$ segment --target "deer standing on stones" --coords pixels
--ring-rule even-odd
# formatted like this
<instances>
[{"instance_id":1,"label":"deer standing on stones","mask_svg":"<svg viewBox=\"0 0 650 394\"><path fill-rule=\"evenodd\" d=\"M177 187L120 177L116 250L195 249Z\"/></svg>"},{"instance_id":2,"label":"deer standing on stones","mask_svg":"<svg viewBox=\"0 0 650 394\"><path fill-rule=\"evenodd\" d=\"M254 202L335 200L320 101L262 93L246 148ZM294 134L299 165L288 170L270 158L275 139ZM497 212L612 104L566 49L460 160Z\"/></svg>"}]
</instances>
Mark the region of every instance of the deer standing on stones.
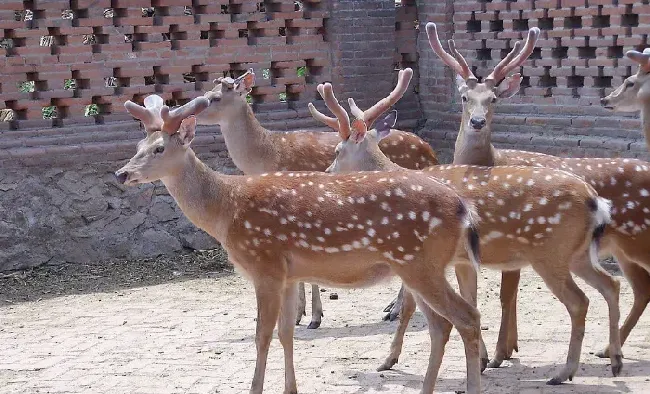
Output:
<instances>
[{"instance_id":1,"label":"deer standing on stones","mask_svg":"<svg viewBox=\"0 0 650 394\"><path fill-rule=\"evenodd\" d=\"M473 202L478 210L482 266L503 271L516 270L529 265L540 275L550 290L567 309L571 317L572 329L567 364L548 384L559 384L573 377L577 372L588 304L588 299L573 280L571 273L576 274L600 292L607 302L609 309L609 335L613 374L617 377L622 367L619 330L619 282L598 265L598 242L610 217L610 201L598 196L593 188L578 177L565 171L521 166L485 167L461 165L427 167L423 172L431 174L453 188L463 197ZM390 161L378 148L379 141L385 136L396 119L394 112L376 124L376 128L369 131L362 112L350 97L349 104L354 120L351 124L347 114L334 95L330 84L317 87L330 111L337 115L341 140L336 149L336 157L328 172L369 171L408 171ZM401 319L391 347L391 352L379 370L390 369L398 360L406 327L416 307L406 285ZM477 271L465 269L466 265L458 264L455 268L461 294L476 307ZM384 221L386 225L398 224L405 219L398 214L389 216ZM443 345L452 327L448 323L441 334L445 340L432 344L432 349ZM487 365L487 353L481 338L482 368ZM454 260L461 263L466 262L467 256L459 255ZM319 112L317 118L325 116Z\"/></svg>"},{"instance_id":2,"label":"deer standing on stones","mask_svg":"<svg viewBox=\"0 0 650 394\"><path fill-rule=\"evenodd\" d=\"M338 142L337 133L308 131L292 132L276 132L265 129L257 120L250 105L246 102L246 95L253 89L255 82L255 73L251 69L237 79L227 78L219 78L214 81L216 87L205 93L205 97L210 100L210 106L197 116L198 123L206 125L219 125L230 155L235 165L246 174L253 175L265 172L284 171L324 171L333 159L334 148ZM390 134L382 143L380 147L392 160L407 168L418 169L439 163L430 145L412 133L392 129ZM405 94L406 88L398 85L390 94L365 111L370 124L385 112ZM307 328L319 328L323 314L318 285L312 285L312 318ZM299 285L299 298L296 325L305 314L306 306L304 283ZM330 128L337 129L336 123L326 123Z\"/></svg>"},{"instance_id":3,"label":"deer standing on stones","mask_svg":"<svg viewBox=\"0 0 650 394\"><path fill-rule=\"evenodd\" d=\"M427 23L427 32L432 49L442 60L458 74L457 85L462 98L463 114L454 155L454 163L481 165L520 165L551 168L569 171L581 177L594 188L600 196L612 202L612 221L605 231L600 249L601 257L614 256L634 293L633 306L620 331L622 344L626 340L650 300L650 212L650 163L638 159L616 158L562 158L546 154L506 149L496 149L491 143L492 119L497 99L511 97L519 91L521 80L520 74L508 76L514 69L520 67L532 51L540 31L535 28L530 30L527 41L522 50L519 42L486 79L484 83L479 83L469 69L465 60L456 50L452 40L449 44L453 57L444 51L438 38L435 24ZM501 300L503 313L496 354L490 366L498 367L503 359L510 358L513 351L517 351L516 299L520 275L519 270L504 272L502 276ZM611 106L620 111L647 108L650 89L649 65L650 51L643 53L631 51L626 55L640 64L639 71L608 97L602 100L604 106ZM610 348L595 354L604 358L611 357ZM648 131L650 117L644 117L644 131Z\"/></svg>"},{"instance_id":4,"label":"deer standing on stones","mask_svg":"<svg viewBox=\"0 0 650 394\"><path fill-rule=\"evenodd\" d=\"M285 368L285 393L297 393L293 359L293 336L299 280L344 287L365 287L379 283L395 275L399 276L415 297L427 318L433 337L439 338L440 327L451 324L458 330L464 342L467 362L467 393L478 394L480 390L480 370L479 353L480 319L478 311L453 290L445 277L445 269L460 249L465 250L476 270L480 263L478 239L471 208L451 189L427 173L412 171L335 174L320 172L278 172L249 176L224 175L213 171L198 159L190 146L195 134L196 120L193 116L210 104L206 97L200 97L173 111L162 105L162 98L149 96L145 101L146 108L127 101L125 108L143 123L148 135L137 144L137 154L115 174L120 183L131 185L161 180L188 219L220 242L237 269L253 282L257 298L256 365L250 393L262 394L268 353L274 327L278 322L278 336L284 350ZM441 347L432 352L422 391L432 394L443 352ZM395 215L404 217L402 222L392 222Z\"/></svg>"}]
</instances>

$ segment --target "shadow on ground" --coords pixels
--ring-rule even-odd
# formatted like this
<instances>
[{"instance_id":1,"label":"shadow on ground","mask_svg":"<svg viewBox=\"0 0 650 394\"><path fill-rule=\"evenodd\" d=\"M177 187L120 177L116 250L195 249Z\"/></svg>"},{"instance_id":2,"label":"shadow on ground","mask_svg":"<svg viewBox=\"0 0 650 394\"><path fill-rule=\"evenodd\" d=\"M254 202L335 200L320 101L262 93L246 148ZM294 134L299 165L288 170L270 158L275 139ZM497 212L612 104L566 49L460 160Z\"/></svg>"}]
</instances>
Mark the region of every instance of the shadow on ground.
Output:
<instances>
[{"instance_id":1,"label":"shadow on ground","mask_svg":"<svg viewBox=\"0 0 650 394\"><path fill-rule=\"evenodd\" d=\"M197 251L175 256L161 256L154 258L131 260L116 260L107 262L86 264L68 263L57 265L47 265L26 270L0 274L0 306L72 295L92 293L108 293L126 289L203 278L216 277L234 274L233 266L228 263L226 252L221 248L211 250Z\"/></svg>"}]
</instances>

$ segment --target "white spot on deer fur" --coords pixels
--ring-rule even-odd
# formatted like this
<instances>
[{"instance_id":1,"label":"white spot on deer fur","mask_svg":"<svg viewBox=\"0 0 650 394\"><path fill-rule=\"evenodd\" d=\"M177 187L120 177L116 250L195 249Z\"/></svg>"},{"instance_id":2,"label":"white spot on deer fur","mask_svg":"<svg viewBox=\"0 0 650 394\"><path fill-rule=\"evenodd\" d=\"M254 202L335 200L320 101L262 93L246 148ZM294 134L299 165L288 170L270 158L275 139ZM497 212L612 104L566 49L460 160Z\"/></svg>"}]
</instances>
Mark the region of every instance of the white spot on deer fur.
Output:
<instances>
[{"instance_id":1,"label":"white spot on deer fur","mask_svg":"<svg viewBox=\"0 0 650 394\"><path fill-rule=\"evenodd\" d=\"M370 194L369 199L372 201L376 201L377 198L375 194Z\"/></svg>"},{"instance_id":2,"label":"white spot on deer fur","mask_svg":"<svg viewBox=\"0 0 650 394\"><path fill-rule=\"evenodd\" d=\"M407 254L403 256L403 259L407 261L412 261L414 258L414 256L409 254Z\"/></svg>"},{"instance_id":3,"label":"white spot on deer fur","mask_svg":"<svg viewBox=\"0 0 650 394\"><path fill-rule=\"evenodd\" d=\"M640 195L645 197L650 196L650 193L645 189L641 189L640 191Z\"/></svg>"},{"instance_id":4,"label":"white spot on deer fur","mask_svg":"<svg viewBox=\"0 0 650 394\"><path fill-rule=\"evenodd\" d=\"M531 186L533 186L535 182L534 181L533 179L529 179L526 183L526 185Z\"/></svg>"},{"instance_id":5,"label":"white spot on deer fur","mask_svg":"<svg viewBox=\"0 0 650 394\"><path fill-rule=\"evenodd\" d=\"M410 211L408 214L410 219L413 220L415 220L417 216L415 212L414 211Z\"/></svg>"},{"instance_id":6,"label":"white spot on deer fur","mask_svg":"<svg viewBox=\"0 0 650 394\"><path fill-rule=\"evenodd\" d=\"M250 222L246 221L244 223L245 228L250 229L251 229L252 226L251 226Z\"/></svg>"},{"instance_id":7,"label":"white spot on deer fur","mask_svg":"<svg viewBox=\"0 0 650 394\"><path fill-rule=\"evenodd\" d=\"M391 195L391 191L389 190L387 190L383 193L388 197L392 196Z\"/></svg>"},{"instance_id":8,"label":"white spot on deer fur","mask_svg":"<svg viewBox=\"0 0 650 394\"><path fill-rule=\"evenodd\" d=\"M264 235L269 236L272 234L271 230L267 228L263 230Z\"/></svg>"},{"instance_id":9,"label":"white spot on deer fur","mask_svg":"<svg viewBox=\"0 0 650 394\"><path fill-rule=\"evenodd\" d=\"M546 222L546 218L541 216L537 218L537 222L540 224L545 224Z\"/></svg>"},{"instance_id":10,"label":"white spot on deer fur","mask_svg":"<svg viewBox=\"0 0 650 394\"><path fill-rule=\"evenodd\" d=\"M405 251L403 250L405 250L403 246L399 246L397 247L398 251L403 252Z\"/></svg>"},{"instance_id":11,"label":"white spot on deer fur","mask_svg":"<svg viewBox=\"0 0 650 394\"><path fill-rule=\"evenodd\" d=\"M381 221L381 224L385 225L389 223L389 221L388 217L383 217Z\"/></svg>"},{"instance_id":12,"label":"white spot on deer fur","mask_svg":"<svg viewBox=\"0 0 650 394\"><path fill-rule=\"evenodd\" d=\"M260 245L260 242L258 238L253 238L252 243L253 241L253 245L257 247L258 246Z\"/></svg>"},{"instance_id":13,"label":"white spot on deer fur","mask_svg":"<svg viewBox=\"0 0 650 394\"><path fill-rule=\"evenodd\" d=\"M386 203L385 201L381 203L381 208L386 211L391 212L392 210L387 202Z\"/></svg>"},{"instance_id":14,"label":"white spot on deer fur","mask_svg":"<svg viewBox=\"0 0 650 394\"><path fill-rule=\"evenodd\" d=\"M545 180L550 181L552 178L552 176L550 175L546 175L545 178Z\"/></svg>"},{"instance_id":15,"label":"white spot on deer fur","mask_svg":"<svg viewBox=\"0 0 650 394\"><path fill-rule=\"evenodd\" d=\"M345 244L341 246L341 249L344 251L351 251L352 249L352 245L346 244Z\"/></svg>"},{"instance_id":16,"label":"white spot on deer fur","mask_svg":"<svg viewBox=\"0 0 650 394\"><path fill-rule=\"evenodd\" d=\"M424 221L428 221L430 216L430 213L428 211L424 211L422 214L422 217Z\"/></svg>"},{"instance_id":17,"label":"white spot on deer fur","mask_svg":"<svg viewBox=\"0 0 650 394\"><path fill-rule=\"evenodd\" d=\"M429 232L431 232L431 231L442 223L442 220L436 217L433 217L429 222Z\"/></svg>"},{"instance_id":18,"label":"white spot on deer fur","mask_svg":"<svg viewBox=\"0 0 650 394\"><path fill-rule=\"evenodd\" d=\"M405 197L405 193L403 192L401 188L396 188L394 192L396 196L403 197Z\"/></svg>"},{"instance_id":19,"label":"white spot on deer fur","mask_svg":"<svg viewBox=\"0 0 650 394\"><path fill-rule=\"evenodd\" d=\"M399 238L400 235L399 232L396 231L392 233L392 236L395 238Z\"/></svg>"},{"instance_id":20,"label":"white spot on deer fur","mask_svg":"<svg viewBox=\"0 0 650 394\"><path fill-rule=\"evenodd\" d=\"M558 224L560 223L561 215L560 213L557 213L553 216L547 218L549 224Z\"/></svg>"},{"instance_id":21,"label":"white spot on deer fur","mask_svg":"<svg viewBox=\"0 0 650 394\"><path fill-rule=\"evenodd\" d=\"M505 204L503 199L497 199L497 205L503 206Z\"/></svg>"},{"instance_id":22,"label":"white spot on deer fur","mask_svg":"<svg viewBox=\"0 0 650 394\"><path fill-rule=\"evenodd\" d=\"M325 200L322 196L318 196L317 199L319 202L324 202Z\"/></svg>"},{"instance_id":23,"label":"white spot on deer fur","mask_svg":"<svg viewBox=\"0 0 650 394\"><path fill-rule=\"evenodd\" d=\"M365 201L364 197L360 197L357 199L357 203L361 204L365 203Z\"/></svg>"},{"instance_id":24,"label":"white spot on deer fur","mask_svg":"<svg viewBox=\"0 0 650 394\"><path fill-rule=\"evenodd\" d=\"M546 205L548 201L545 197L541 197L543 198L540 198L539 203L541 205Z\"/></svg>"},{"instance_id":25,"label":"white spot on deer fur","mask_svg":"<svg viewBox=\"0 0 650 394\"><path fill-rule=\"evenodd\" d=\"M561 210L569 210L567 209L571 208L572 204L571 202L565 202L560 204L559 203L558 208Z\"/></svg>"},{"instance_id":26,"label":"white spot on deer fur","mask_svg":"<svg viewBox=\"0 0 650 394\"><path fill-rule=\"evenodd\" d=\"M335 253L339 252L339 248L335 247L326 247L325 250L325 252L330 253Z\"/></svg>"}]
</instances>

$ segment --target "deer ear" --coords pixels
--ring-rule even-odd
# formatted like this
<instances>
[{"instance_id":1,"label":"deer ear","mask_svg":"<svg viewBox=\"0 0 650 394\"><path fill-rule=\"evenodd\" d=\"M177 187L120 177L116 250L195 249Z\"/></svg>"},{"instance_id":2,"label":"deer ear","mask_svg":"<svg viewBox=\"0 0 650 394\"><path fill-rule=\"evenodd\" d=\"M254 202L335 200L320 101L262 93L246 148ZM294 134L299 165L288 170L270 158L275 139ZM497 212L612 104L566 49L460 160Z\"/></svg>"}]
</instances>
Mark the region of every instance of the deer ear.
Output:
<instances>
[{"instance_id":1,"label":"deer ear","mask_svg":"<svg viewBox=\"0 0 650 394\"><path fill-rule=\"evenodd\" d=\"M181 125L178 131L181 140L184 146L188 146L191 143L195 136L196 120L196 116L191 116L182 120Z\"/></svg>"},{"instance_id":2,"label":"deer ear","mask_svg":"<svg viewBox=\"0 0 650 394\"><path fill-rule=\"evenodd\" d=\"M153 94L155 95L150 95L145 98L144 101L144 107L148 109L159 108L161 108L164 104L164 100L160 96Z\"/></svg>"},{"instance_id":3,"label":"deer ear","mask_svg":"<svg viewBox=\"0 0 650 394\"><path fill-rule=\"evenodd\" d=\"M397 119L397 112L398 111L394 110L389 113L383 118L376 122L375 127L378 139L379 140L383 139L390 134L391 129L395 126Z\"/></svg>"},{"instance_id":4,"label":"deer ear","mask_svg":"<svg viewBox=\"0 0 650 394\"><path fill-rule=\"evenodd\" d=\"M241 93L248 93L253 87L255 83L255 74L253 69L249 69L246 73L235 80L234 86L234 90Z\"/></svg>"},{"instance_id":5,"label":"deer ear","mask_svg":"<svg viewBox=\"0 0 650 394\"><path fill-rule=\"evenodd\" d=\"M356 143L360 143L365 138L367 130L367 125L363 120L359 119L355 119L351 124L351 133L349 139Z\"/></svg>"},{"instance_id":6,"label":"deer ear","mask_svg":"<svg viewBox=\"0 0 650 394\"><path fill-rule=\"evenodd\" d=\"M496 93L499 98L509 98L515 95L519 91L521 84L522 79L521 74L517 73L512 76L505 78L497 88Z\"/></svg>"}]
</instances>

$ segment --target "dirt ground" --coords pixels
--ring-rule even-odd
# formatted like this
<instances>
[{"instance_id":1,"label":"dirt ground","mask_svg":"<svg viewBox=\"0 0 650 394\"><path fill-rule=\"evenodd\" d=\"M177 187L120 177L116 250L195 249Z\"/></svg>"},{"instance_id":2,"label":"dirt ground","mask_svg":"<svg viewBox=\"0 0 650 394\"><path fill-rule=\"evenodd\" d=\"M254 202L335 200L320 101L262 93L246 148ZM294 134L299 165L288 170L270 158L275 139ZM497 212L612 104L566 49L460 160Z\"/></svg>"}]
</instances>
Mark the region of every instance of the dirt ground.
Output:
<instances>
[{"instance_id":1,"label":"dirt ground","mask_svg":"<svg viewBox=\"0 0 650 394\"><path fill-rule=\"evenodd\" d=\"M256 313L253 287L226 267L222 250L192 254L175 259L163 258L85 266L60 265L0 276L0 393L248 393L255 360L254 330ZM425 320L418 311L410 325L400 363L391 371L374 372L387 353L396 323L381 322L382 310L399 288L398 280L379 287L360 290L328 289L322 293L325 315L319 330L306 330L306 319L296 330L295 353L298 384L300 393L419 393L428 358L429 342ZM499 369L486 370L482 378L483 393L650 393L650 312L643 317L624 346L625 364L622 376L613 379L607 361L592 355L603 347L607 339L606 303L593 289L578 281L591 300L579 373L572 382L554 388L543 384L565 361L569 336L569 315L530 270L523 271L519 303L519 354ZM484 337L490 353L494 350L499 321L498 282L500 275L493 271L483 271L480 277L479 301ZM465 388L465 360L461 339L454 330L448 344L435 392L460 394ZM280 343L275 339L270 352L265 392L281 393L283 389L283 358ZM632 301L630 289L622 280L621 313L626 316ZM338 293L338 300L328 299L331 291Z\"/></svg>"}]
</instances>

